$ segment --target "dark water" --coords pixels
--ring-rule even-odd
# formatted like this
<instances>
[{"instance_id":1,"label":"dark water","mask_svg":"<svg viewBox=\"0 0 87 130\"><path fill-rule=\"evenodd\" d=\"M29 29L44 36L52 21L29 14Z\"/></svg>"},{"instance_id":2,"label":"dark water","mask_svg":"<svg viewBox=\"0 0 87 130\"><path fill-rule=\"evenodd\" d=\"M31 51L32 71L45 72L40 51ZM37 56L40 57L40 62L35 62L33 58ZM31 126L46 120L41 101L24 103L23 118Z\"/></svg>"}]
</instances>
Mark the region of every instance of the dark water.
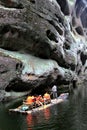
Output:
<instances>
[{"instance_id":1,"label":"dark water","mask_svg":"<svg viewBox=\"0 0 87 130\"><path fill-rule=\"evenodd\" d=\"M18 114L14 113L10 113L9 114L8 109L13 107L13 104L0 104L0 130L87 130L87 90L86 86L81 89L82 88L80 88L74 92L74 94L70 96L68 100L64 102L47 109L46 110L31 114L27 115ZM19 104L14 104L14 106L18 105Z\"/></svg>"}]
</instances>

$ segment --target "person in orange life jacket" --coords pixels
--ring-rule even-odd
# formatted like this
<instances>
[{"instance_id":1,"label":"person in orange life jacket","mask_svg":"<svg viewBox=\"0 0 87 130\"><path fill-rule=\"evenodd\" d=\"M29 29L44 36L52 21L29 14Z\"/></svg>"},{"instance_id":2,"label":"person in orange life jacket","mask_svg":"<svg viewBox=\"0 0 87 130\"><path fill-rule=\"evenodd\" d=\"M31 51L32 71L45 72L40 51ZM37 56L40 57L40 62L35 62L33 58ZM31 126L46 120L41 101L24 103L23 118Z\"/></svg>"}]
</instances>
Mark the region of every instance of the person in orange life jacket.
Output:
<instances>
[{"instance_id":1,"label":"person in orange life jacket","mask_svg":"<svg viewBox=\"0 0 87 130\"><path fill-rule=\"evenodd\" d=\"M35 96L28 96L25 102L24 103L25 105L29 105L30 108L33 108L35 102L34 97Z\"/></svg>"},{"instance_id":2,"label":"person in orange life jacket","mask_svg":"<svg viewBox=\"0 0 87 130\"><path fill-rule=\"evenodd\" d=\"M51 102L51 99L50 94L49 94L46 92L43 97L44 97L44 103L47 104Z\"/></svg>"},{"instance_id":3,"label":"person in orange life jacket","mask_svg":"<svg viewBox=\"0 0 87 130\"><path fill-rule=\"evenodd\" d=\"M28 105L32 104L32 96L28 96L26 100L25 99L24 104L30 104Z\"/></svg>"}]
</instances>

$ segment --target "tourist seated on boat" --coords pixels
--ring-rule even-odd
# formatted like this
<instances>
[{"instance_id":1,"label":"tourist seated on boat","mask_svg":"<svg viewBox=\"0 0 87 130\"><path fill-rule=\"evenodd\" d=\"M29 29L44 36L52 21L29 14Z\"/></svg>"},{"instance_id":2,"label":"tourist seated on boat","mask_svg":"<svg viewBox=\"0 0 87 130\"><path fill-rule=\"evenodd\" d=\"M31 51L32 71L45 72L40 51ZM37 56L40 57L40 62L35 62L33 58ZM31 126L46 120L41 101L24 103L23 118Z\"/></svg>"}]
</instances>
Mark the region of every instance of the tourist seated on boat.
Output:
<instances>
[{"instance_id":1,"label":"tourist seated on boat","mask_svg":"<svg viewBox=\"0 0 87 130\"><path fill-rule=\"evenodd\" d=\"M43 105L44 104L44 100L42 96L40 95L38 96L28 96L26 100L24 100L26 101L22 103L25 105L27 105L31 108L35 108Z\"/></svg>"},{"instance_id":2,"label":"tourist seated on boat","mask_svg":"<svg viewBox=\"0 0 87 130\"><path fill-rule=\"evenodd\" d=\"M34 96L28 96L26 100L25 99L25 103L24 101L23 104L28 105L29 105L29 108L32 109L33 108L35 103L35 99Z\"/></svg>"},{"instance_id":3,"label":"tourist seated on boat","mask_svg":"<svg viewBox=\"0 0 87 130\"><path fill-rule=\"evenodd\" d=\"M51 102L51 99L50 94L46 93L45 93L43 97L44 99L44 104L47 104Z\"/></svg>"},{"instance_id":4,"label":"tourist seated on boat","mask_svg":"<svg viewBox=\"0 0 87 130\"><path fill-rule=\"evenodd\" d=\"M44 103L44 100L42 96L40 94L38 97L40 102Z\"/></svg>"},{"instance_id":5,"label":"tourist seated on boat","mask_svg":"<svg viewBox=\"0 0 87 130\"><path fill-rule=\"evenodd\" d=\"M38 106L42 106L44 104L44 100L42 96L40 95L36 97L36 104L37 108Z\"/></svg>"}]
</instances>

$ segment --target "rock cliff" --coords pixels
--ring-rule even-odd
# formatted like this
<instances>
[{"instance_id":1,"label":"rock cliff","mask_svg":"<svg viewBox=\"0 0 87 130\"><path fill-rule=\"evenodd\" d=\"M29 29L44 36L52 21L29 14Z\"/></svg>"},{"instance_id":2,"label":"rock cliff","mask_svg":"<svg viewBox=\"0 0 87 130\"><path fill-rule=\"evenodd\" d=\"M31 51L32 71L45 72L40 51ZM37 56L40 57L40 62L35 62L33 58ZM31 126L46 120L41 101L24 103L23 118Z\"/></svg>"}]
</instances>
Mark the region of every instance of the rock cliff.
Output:
<instances>
[{"instance_id":1,"label":"rock cliff","mask_svg":"<svg viewBox=\"0 0 87 130\"><path fill-rule=\"evenodd\" d=\"M83 31L84 23L81 24L80 18L78 26L76 26L76 22L79 14L74 9L79 9L76 7L80 6L78 0L76 1L77 3L71 9L68 1L66 0L63 1L59 0L4 0L0 0L0 101L6 101L15 97L21 96L26 94L32 92L44 93L47 89L47 88L51 88L53 84L57 84L58 86L65 85L72 85L80 80L84 80L87 72L86 71L87 66L86 64L87 54L87 50L86 39L84 35L84 29Z\"/></svg>"}]
</instances>

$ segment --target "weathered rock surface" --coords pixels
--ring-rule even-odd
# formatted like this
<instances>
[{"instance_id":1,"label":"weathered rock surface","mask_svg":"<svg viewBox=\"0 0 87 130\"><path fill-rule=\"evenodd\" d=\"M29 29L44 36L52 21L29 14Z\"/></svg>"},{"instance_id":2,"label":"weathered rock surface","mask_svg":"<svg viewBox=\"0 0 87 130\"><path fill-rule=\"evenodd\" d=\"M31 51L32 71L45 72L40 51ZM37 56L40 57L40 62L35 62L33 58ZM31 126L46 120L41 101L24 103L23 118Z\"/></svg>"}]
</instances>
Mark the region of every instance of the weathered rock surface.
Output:
<instances>
[{"instance_id":1,"label":"weathered rock surface","mask_svg":"<svg viewBox=\"0 0 87 130\"><path fill-rule=\"evenodd\" d=\"M86 37L87 37L87 33L86 35L87 31L87 28L86 30L87 26L87 21L86 23L87 17L87 0L76 0L73 10L72 17L72 25L73 25L75 29L78 34L83 35Z\"/></svg>"},{"instance_id":2,"label":"weathered rock surface","mask_svg":"<svg viewBox=\"0 0 87 130\"><path fill-rule=\"evenodd\" d=\"M79 79L78 75L82 76L82 73L86 72L86 46L84 37L80 37L76 34L74 34L73 29L73 25L71 28L71 23L69 5L67 1L65 0L61 2L60 0L6 0L4 1L0 0L0 7L0 91L1 95L0 97L1 101L13 98L20 92L22 95L32 91L35 92L37 91L41 93L45 92L48 86L50 90L50 88L54 83L58 85L68 85ZM82 27L81 29L80 27L76 29L81 31ZM11 94L16 91L16 94Z\"/></svg>"}]
</instances>

